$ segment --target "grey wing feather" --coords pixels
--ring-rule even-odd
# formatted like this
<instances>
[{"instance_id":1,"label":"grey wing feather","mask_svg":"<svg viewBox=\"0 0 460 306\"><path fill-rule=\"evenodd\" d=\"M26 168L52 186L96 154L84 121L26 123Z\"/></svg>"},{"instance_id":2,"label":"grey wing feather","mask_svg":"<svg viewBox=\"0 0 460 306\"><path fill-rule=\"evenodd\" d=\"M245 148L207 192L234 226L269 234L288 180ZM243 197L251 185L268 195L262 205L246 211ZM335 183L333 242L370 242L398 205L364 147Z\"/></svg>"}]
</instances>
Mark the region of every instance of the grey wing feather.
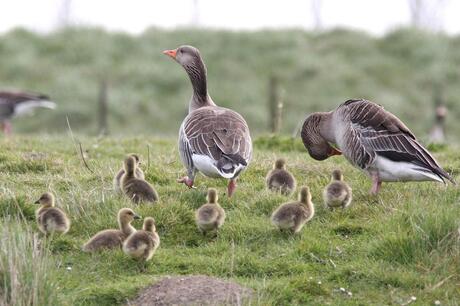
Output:
<instances>
[{"instance_id":1,"label":"grey wing feather","mask_svg":"<svg viewBox=\"0 0 460 306\"><path fill-rule=\"evenodd\" d=\"M193 153L190 147L188 140L186 136L182 125L179 132L179 149L180 157L183 163L186 167L189 172L193 172L194 171L194 167L192 157L192 153Z\"/></svg>"},{"instance_id":2,"label":"grey wing feather","mask_svg":"<svg viewBox=\"0 0 460 306\"><path fill-rule=\"evenodd\" d=\"M188 141L192 153L206 155L217 161L223 157L235 163L245 164L248 163L252 155L252 143L247 124L241 115L231 110L218 107L203 107L194 111L184 120L183 127L184 136Z\"/></svg>"},{"instance_id":3,"label":"grey wing feather","mask_svg":"<svg viewBox=\"0 0 460 306\"><path fill-rule=\"evenodd\" d=\"M339 115L347 121L349 125L349 129L345 132L345 145L350 158L353 163L364 169L368 167L373 161L377 154L393 160L410 162L429 170L441 177L443 177L453 182L453 180L439 165L434 158L417 140L414 135L405 124L392 114L384 110L384 108L372 102L365 100L349 100L337 108Z\"/></svg>"}]
</instances>

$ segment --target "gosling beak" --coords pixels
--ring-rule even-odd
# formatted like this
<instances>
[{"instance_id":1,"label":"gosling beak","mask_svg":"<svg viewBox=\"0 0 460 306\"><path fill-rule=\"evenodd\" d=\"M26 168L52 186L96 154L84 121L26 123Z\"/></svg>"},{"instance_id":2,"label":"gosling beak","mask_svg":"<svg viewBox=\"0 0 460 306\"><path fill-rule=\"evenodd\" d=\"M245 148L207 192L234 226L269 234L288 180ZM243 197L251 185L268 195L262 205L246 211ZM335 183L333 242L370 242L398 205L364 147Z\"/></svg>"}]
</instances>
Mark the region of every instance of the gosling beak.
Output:
<instances>
[{"instance_id":1,"label":"gosling beak","mask_svg":"<svg viewBox=\"0 0 460 306\"><path fill-rule=\"evenodd\" d=\"M333 147L332 146L331 153L330 151L329 156L340 155L342 155L342 152L339 150Z\"/></svg>"},{"instance_id":2,"label":"gosling beak","mask_svg":"<svg viewBox=\"0 0 460 306\"><path fill-rule=\"evenodd\" d=\"M38 200L33 203L35 204L40 204L40 200Z\"/></svg>"},{"instance_id":3,"label":"gosling beak","mask_svg":"<svg viewBox=\"0 0 460 306\"><path fill-rule=\"evenodd\" d=\"M174 59L176 58L177 49L173 49L171 50L167 50L163 51L163 54L167 55Z\"/></svg>"},{"instance_id":4,"label":"gosling beak","mask_svg":"<svg viewBox=\"0 0 460 306\"><path fill-rule=\"evenodd\" d=\"M134 215L134 219L141 219L141 216L140 216L136 214Z\"/></svg>"}]
</instances>

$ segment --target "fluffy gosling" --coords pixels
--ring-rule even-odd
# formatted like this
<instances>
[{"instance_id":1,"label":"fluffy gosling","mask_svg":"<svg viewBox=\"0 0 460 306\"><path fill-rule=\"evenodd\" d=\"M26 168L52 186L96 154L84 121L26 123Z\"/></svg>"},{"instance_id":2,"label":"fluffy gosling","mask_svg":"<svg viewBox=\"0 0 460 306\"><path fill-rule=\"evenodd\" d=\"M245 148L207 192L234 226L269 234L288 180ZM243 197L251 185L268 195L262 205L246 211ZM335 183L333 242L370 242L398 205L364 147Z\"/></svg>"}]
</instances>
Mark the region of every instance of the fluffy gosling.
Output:
<instances>
[{"instance_id":1,"label":"fluffy gosling","mask_svg":"<svg viewBox=\"0 0 460 306\"><path fill-rule=\"evenodd\" d=\"M46 235L52 233L59 233L63 234L67 233L70 227L70 221L64 212L60 209L55 206L55 198L53 194L49 192L46 192L34 203L42 205L36 210L36 217L38 225L39 230Z\"/></svg>"},{"instance_id":2,"label":"fluffy gosling","mask_svg":"<svg viewBox=\"0 0 460 306\"><path fill-rule=\"evenodd\" d=\"M119 229L107 229L99 232L89 239L83 246L82 250L85 252L93 252L98 251L103 249L107 249L122 248L123 241L130 235L136 231L136 230L131 224L132 221L136 219L140 219L140 216L135 213L132 209L128 208L123 208L119 210L117 218L118 219Z\"/></svg>"},{"instance_id":3,"label":"fluffy gosling","mask_svg":"<svg viewBox=\"0 0 460 306\"><path fill-rule=\"evenodd\" d=\"M331 210L335 208L341 207L343 209L349 206L352 200L352 190L347 183L343 182L343 176L340 170L333 170L332 175L331 182L326 186L323 192L323 197L325 205Z\"/></svg>"},{"instance_id":4,"label":"fluffy gosling","mask_svg":"<svg viewBox=\"0 0 460 306\"><path fill-rule=\"evenodd\" d=\"M133 233L127 238L123 244L123 250L125 254L132 257L143 261L147 261L151 259L160 244L160 238L156 231L155 222L153 218L149 217L144 219L143 229Z\"/></svg>"},{"instance_id":5,"label":"fluffy gosling","mask_svg":"<svg viewBox=\"0 0 460 306\"><path fill-rule=\"evenodd\" d=\"M296 186L296 181L294 177L290 172L286 170L286 163L284 159L277 159L272 170L267 174L266 180L267 188L270 190L280 192L285 195L289 195L295 190Z\"/></svg>"},{"instance_id":6,"label":"fluffy gosling","mask_svg":"<svg viewBox=\"0 0 460 306\"><path fill-rule=\"evenodd\" d=\"M158 201L159 198L157 193L153 187L149 183L144 180L135 177L135 173L137 168L135 158L131 156L127 156L124 163L124 167L125 173L122 177L121 182L121 187L123 192L135 203L146 202L150 202L152 203Z\"/></svg>"},{"instance_id":7,"label":"fluffy gosling","mask_svg":"<svg viewBox=\"0 0 460 306\"><path fill-rule=\"evenodd\" d=\"M208 188L207 199L208 203L204 204L196 211L195 215L196 223L198 228L204 235L210 231L217 231L223 224L225 220L226 216L224 209L217 203L218 197L216 189Z\"/></svg>"},{"instance_id":8,"label":"fluffy gosling","mask_svg":"<svg viewBox=\"0 0 460 306\"><path fill-rule=\"evenodd\" d=\"M311 195L308 187L303 186L300 191L299 201L286 203L278 207L273 213L271 217L272 223L281 230L289 230L295 233L299 232L305 224L307 222L313 217L315 212L313 203L311 201Z\"/></svg>"},{"instance_id":9,"label":"fluffy gosling","mask_svg":"<svg viewBox=\"0 0 460 306\"><path fill-rule=\"evenodd\" d=\"M121 180L122 176L126 173L123 166L117 173L113 179L113 187L115 192L118 193L122 193L121 186ZM140 163L140 159L138 155L134 153L128 155L133 156L136 162L136 166L135 177L139 179L145 179L144 173L140 167L139 168Z\"/></svg>"}]
</instances>

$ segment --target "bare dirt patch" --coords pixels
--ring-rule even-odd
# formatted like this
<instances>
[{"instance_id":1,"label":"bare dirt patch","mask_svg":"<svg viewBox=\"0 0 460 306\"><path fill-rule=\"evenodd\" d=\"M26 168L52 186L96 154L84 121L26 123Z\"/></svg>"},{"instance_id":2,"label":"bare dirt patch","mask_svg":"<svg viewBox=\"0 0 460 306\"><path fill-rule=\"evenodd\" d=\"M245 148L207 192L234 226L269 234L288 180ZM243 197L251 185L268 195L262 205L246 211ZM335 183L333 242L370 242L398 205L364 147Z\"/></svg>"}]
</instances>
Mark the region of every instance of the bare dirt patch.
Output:
<instances>
[{"instance_id":1,"label":"bare dirt patch","mask_svg":"<svg viewBox=\"0 0 460 306\"><path fill-rule=\"evenodd\" d=\"M148 287L142 290L134 300L128 302L128 305L136 306L185 305L240 305L245 304L251 299L252 293L251 289L243 287L236 283L212 277L197 275L198 276L167 277Z\"/></svg>"}]
</instances>

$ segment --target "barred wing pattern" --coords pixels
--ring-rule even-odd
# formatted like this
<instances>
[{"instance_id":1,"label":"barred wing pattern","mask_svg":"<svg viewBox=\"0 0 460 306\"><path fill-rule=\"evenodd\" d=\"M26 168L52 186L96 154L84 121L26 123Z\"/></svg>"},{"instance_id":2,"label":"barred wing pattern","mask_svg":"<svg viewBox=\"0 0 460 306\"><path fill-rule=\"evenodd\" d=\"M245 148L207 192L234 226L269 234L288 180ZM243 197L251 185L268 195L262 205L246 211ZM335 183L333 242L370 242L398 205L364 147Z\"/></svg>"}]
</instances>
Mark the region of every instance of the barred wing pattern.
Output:
<instances>
[{"instance_id":1,"label":"barred wing pattern","mask_svg":"<svg viewBox=\"0 0 460 306\"><path fill-rule=\"evenodd\" d=\"M224 164L230 162L236 165L241 165L246 166L251 158L252 154L252 144L247 124L241 115L229 109L212 106L199 108L188 115L183 122L180 133L179 147L182 160L189 170L193 167L192 155L195 154L208 156L215 161L218 168L222 167Z\"/></svg>"},{"instance_id":2,"label":"barred wing pattern","mask_svg":"<svg viewBox=\"0 0 460 306\"><path fill-rule=\"evenodd\" d=\"M346 151L351 152L350 158L352 162L364 170L371 165L377 154L387 158L391 160L409 162L418 166L426 171L433 172L443 180L445 178L453 182L453 180L439 165L433 157L416 139L413 133L394 115L384 110L384 108L372 102L365 100L350 100L338 107L337 111L340 116L348 121L349 128L345 134Z\"/></svg>"}]
</instances>

